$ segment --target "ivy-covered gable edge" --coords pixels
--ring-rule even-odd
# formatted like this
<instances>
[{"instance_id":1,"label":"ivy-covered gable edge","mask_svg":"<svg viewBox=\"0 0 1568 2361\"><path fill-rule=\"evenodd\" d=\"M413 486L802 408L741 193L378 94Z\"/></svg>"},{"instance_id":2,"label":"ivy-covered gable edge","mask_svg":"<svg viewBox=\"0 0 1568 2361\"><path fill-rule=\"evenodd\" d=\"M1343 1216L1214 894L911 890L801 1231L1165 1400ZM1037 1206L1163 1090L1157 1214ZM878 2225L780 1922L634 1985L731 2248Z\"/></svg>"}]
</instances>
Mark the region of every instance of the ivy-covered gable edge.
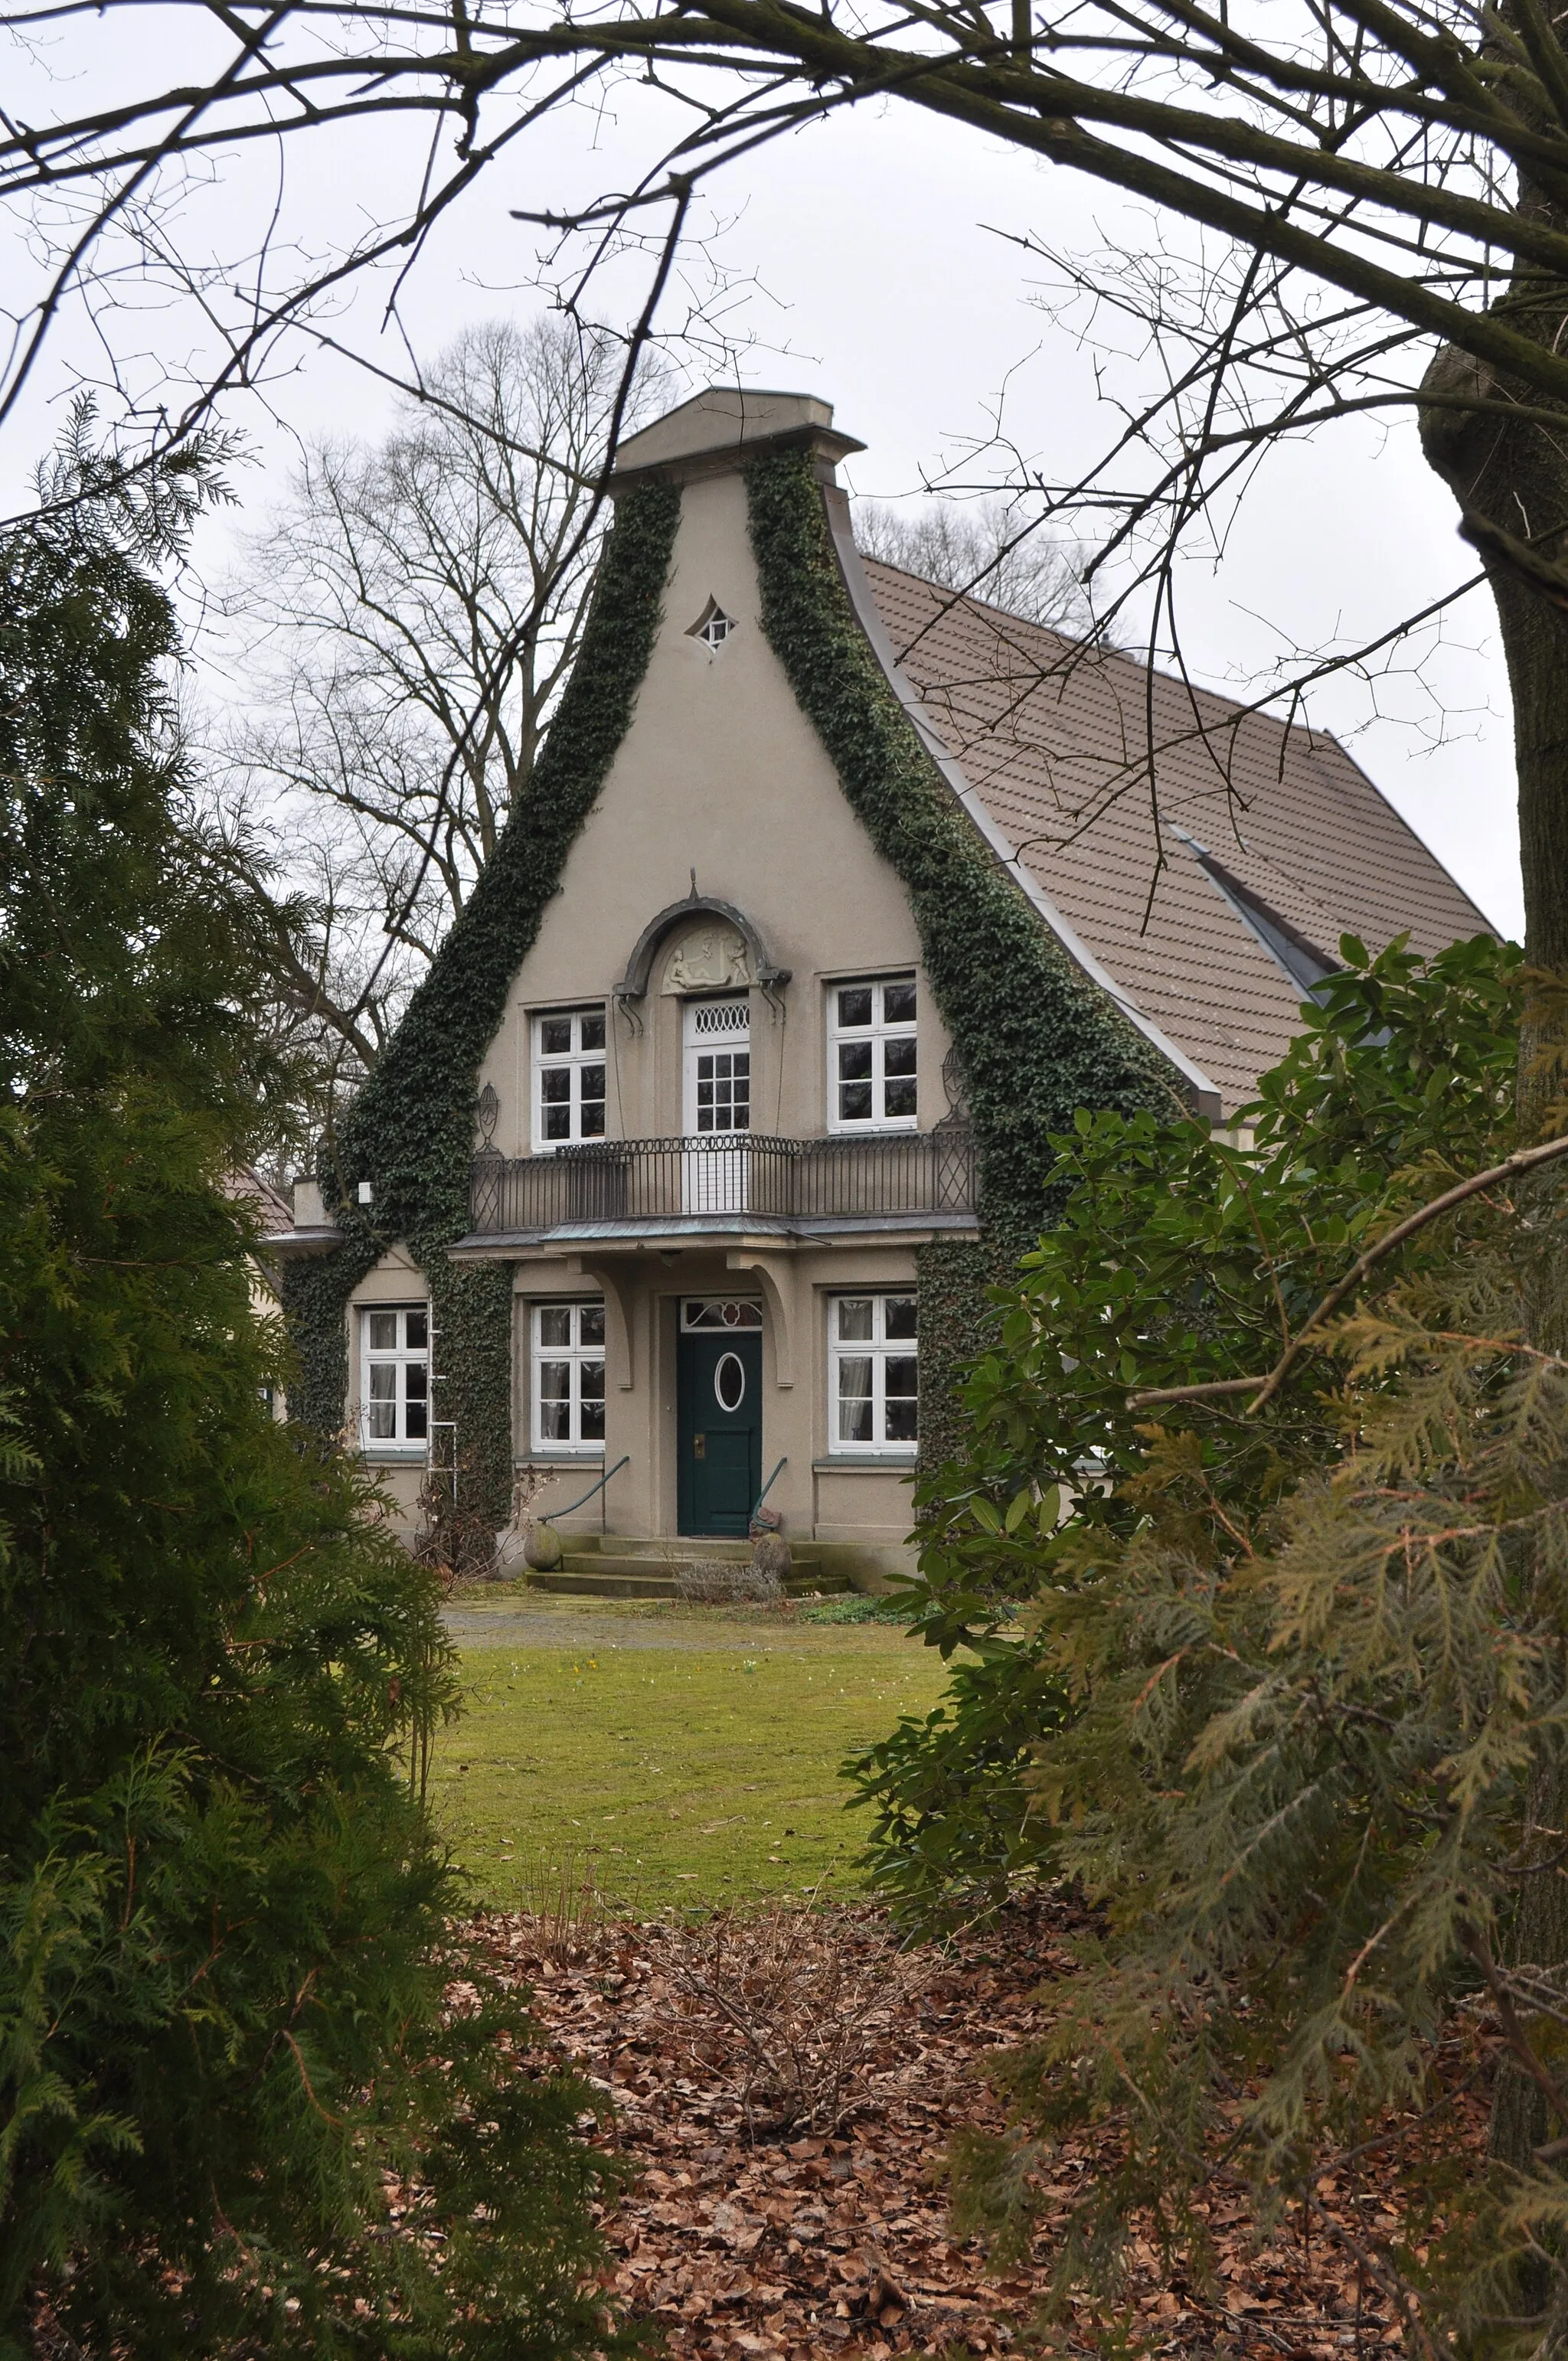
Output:
<instances>
[{"instance_id":1,"label":"ivy-covered gable edge","mask_svg":"<svg viewBox=\"0 0 1568 2361\"><path fill-rule=\"evenodd\" d=\"M378 1064L349 1108L321 1178L324 1202L345 1240L328 1256L288 1268L283 1296L299 1366L290 1408L299 1422L328 1436L341 1429L347 1393L347 1308L355 1288L390 1248L404 1243L426 1280L434 1334L433 1417L454 1422L467 1509L494 1531L510 1509L513 1455L511 1394L511 1264L454 1265L446 1249L467 1230L476 1086L481 1061L504 1016L510 983L536 939L545 905L560 887L566 860L624 739L654 644L679 516L679 489L652 483L623 494L604 548L580 653L536 765L466 906L446 937ZM372 1205L356 1202L360 1181L371 1182Z\"/></svg>"},{"instance_id":2,"label":"ivy-covered gable edge","mask_svg":"<svg viewBox=\"0 0 1568 2361\"><path fill-rule=\"evenodd\" d=\"M1002 1279L1058 1210L1052 1135L1070 1132L1079 1107L1169 1115L1187 1081L1082 972L995 861L919 738L852 610L809 452L762 456L747 467L750 532L760 579L763 631L834 765L848 802L908 893L931 991L959 1052L980 1158L982 1242L938 1241L920 1249L921 1459L935 1466L956 1449L957 1381L983 1346L990 1329L989 1283Z\"/></svg>"}]
</instances>

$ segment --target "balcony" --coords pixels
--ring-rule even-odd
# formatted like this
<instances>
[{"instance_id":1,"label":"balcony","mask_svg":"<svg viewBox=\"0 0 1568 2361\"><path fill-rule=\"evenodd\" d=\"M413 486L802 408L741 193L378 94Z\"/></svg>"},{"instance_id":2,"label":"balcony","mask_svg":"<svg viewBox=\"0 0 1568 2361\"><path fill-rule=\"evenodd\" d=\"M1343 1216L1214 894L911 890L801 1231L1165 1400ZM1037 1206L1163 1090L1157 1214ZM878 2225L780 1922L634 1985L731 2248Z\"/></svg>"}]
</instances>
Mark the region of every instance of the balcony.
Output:
<instances>
[{"instance_id":1,"label":"balcony","mask_svg":"<svg viewBox=\"0 0 1568 2361\"><path fill-rule=\"evenodd\" d=\"M809 1235L892 1228L972 1229L975 1224L975 1157L972 1133L966 1125L946 1124L933 1131L799 1140L754 1135L593 1142L535 1157L510 1160L494 1152L477 1155L472 1166L470 1252L489 1241L532 1242L551 1235L603 1237L762 1230Z\"/></svg>"}]
</instances>

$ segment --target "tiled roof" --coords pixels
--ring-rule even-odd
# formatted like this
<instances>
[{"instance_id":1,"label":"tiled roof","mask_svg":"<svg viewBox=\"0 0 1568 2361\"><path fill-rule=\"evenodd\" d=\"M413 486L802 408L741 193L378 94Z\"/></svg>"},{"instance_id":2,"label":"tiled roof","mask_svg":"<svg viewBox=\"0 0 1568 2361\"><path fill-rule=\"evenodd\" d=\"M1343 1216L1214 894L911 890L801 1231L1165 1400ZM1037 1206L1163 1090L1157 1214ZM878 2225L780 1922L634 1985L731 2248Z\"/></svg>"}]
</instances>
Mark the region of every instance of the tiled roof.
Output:
<instances>
[{"instance_id":1,"label":"tiled roof","mask_svg":"<svg viewBox=\"0 0 1568 2361\"><path fill-rule=\"evenodd\" d=\"M252 1167L229 1172L222 1184L225 1194L232 1199L247 1201L254 1206L265 1227L272 1231L291 1231L294 1225L292 1207L290 1199Z\"/></svg>"},{"instance_id":2,"label":"tiled roof","mask_svg":"<svg viewBox=\"0 0 1568 2361\"><path fill-rule=\"evenodd\" d=\"M1049 631L867 558L864 570L894 652L937 731L1016 853L1070 926L1144 1014L1204 1070L1233 1111L1299 1027L1300 992L1200 859L1200 851L1332 964L1345 930L1378 949L1405 929L1423 953L1488 928L1488 921L1340 746L1325 735L1259 715L1119 653L1088 651Z\"/></svg>"}]
</instances>

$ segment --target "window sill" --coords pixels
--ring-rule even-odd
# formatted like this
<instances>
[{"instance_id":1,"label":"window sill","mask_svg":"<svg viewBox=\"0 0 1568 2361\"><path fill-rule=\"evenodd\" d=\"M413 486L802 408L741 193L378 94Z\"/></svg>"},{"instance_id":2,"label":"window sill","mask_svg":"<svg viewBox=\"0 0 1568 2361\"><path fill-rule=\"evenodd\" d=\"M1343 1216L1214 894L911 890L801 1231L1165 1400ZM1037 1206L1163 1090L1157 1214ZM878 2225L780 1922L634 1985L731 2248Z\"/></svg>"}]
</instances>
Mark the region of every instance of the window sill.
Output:
<instances>
[{"instance_id":1,"label":"window sill","mask_svg":"<svg viewBox=\"0 0 1568 2361\"><path fill-rule=\"evenodd\" d=\"M826 1455L813 1460L813 1472L850 1473L913 1473L917 1464L917 1449Z\"/></svg>"},{"instance_id":2,"label":"window sill","mask_svg":"<svg viewBox=\"0 0 1568 2361\"><path fill-rule=\"evenodd\" d=\"M552 1468L576 1469L602 1464L606 1455L604 1448L587 1446L576 1451L556 1449L549 1453L536 1452L519 1453L515 1455L514 1464L518 1469L532 1467L544 1472Z\"/></svg>"},{"instance_id":3,"label":"window sill","mask_svg":"<svg viewBox=\"0 0 1568 2361\"><path fill-rule=\"evenodd\" d=\"M828 1122L826 1137L833 1138L898 1136L917 1133L919 1129L919 1117L916 1116L880 1122Z\"/></svg>"},{"instance_id":4,"label":"window sill","mask_svg":"<svg viewBox=\"0 0 1568 2361\"><path fill-rule=\"evenodd\" d=\"M424 1444L393 1445L377 1444L361 1445L359 1456L367 1464L417 1466L424 1463L428 1455Z\"/></svg>"}]
</instances>

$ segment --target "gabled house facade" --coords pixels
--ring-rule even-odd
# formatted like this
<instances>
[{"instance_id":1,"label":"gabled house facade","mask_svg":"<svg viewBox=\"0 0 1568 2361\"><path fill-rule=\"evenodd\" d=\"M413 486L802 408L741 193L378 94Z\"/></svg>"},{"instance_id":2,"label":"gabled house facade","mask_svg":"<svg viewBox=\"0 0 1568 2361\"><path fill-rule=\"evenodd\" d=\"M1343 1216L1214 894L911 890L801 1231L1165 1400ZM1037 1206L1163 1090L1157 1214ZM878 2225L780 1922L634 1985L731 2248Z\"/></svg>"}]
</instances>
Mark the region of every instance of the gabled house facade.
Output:
<instances>
[{"instance_id":1,"label":"gabled house facade","mask_svg":"<svg viewBox=\"0 0 1568 2361\"><path fill-rule=\"evenodd\" d=\"M297 1189L293 1222L272 1238L302 1365L294 1414L349 1436L410 1516L433 1466L499 1526L519 1466L545 1477L536 1511L642 1546L740 1548L760 1502L827 1568L869 1582L904 1562L915 1464L950 1433L949 1373L978 1333L986 1282L1051 1214L1052 1134L1080 1106L1179 1108L1223 1122L1283 1047L1344 929L1432 950L1486 921L1339 748L858 556L835 467L857 445L812 397L711 390L628 441L612 485L618 509L576 674L505 840L346 1122L329 1170Z\"/></svg>"}]
</instances>

